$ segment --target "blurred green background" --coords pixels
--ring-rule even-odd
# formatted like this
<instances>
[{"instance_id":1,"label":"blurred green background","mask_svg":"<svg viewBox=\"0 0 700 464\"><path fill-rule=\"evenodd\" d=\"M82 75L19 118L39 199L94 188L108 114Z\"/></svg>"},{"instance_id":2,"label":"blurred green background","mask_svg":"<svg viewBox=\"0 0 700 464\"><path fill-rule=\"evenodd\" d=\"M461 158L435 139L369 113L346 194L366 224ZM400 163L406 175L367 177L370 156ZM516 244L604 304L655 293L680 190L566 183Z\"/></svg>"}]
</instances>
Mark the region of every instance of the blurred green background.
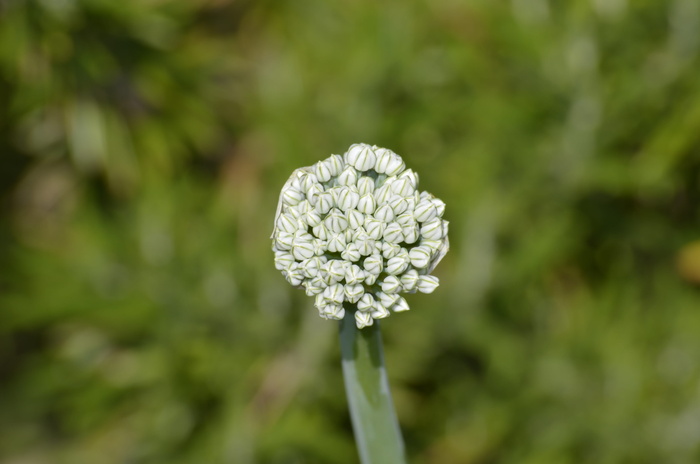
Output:
<instances>
[{"instance_id":1,"label":"blurred green background","mask_svg":"<svg viewBox=\"0 0 700 464\"><path fill-rule=\"evenodd\" d=\"M0 2L0 457L2 464L231 463L357 463L342 384L336 324L319 319L309 297L290 287L273 267L269 238L279 190L291 172L362 141L394 149L421 175L421 186L446 201L453 248L436 271L443 285L432 295L410 295L411 312L382 321L389 372L409 455L413 463L692 463L700 460L700 3L696 0L326 1L318 0L4 0Z\"/></svg>"}]
</instances>

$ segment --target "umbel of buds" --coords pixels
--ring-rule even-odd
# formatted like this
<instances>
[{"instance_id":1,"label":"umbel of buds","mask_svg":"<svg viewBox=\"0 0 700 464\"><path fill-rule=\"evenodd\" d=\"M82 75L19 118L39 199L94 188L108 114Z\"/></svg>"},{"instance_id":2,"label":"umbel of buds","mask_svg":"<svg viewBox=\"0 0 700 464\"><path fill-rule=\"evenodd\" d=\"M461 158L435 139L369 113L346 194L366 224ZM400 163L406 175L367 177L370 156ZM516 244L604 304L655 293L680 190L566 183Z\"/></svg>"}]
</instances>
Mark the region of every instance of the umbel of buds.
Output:
<instances>
[{"instance_id":1,"label":"umbel of buds","mask_svg":"<svg viewBox=\"0 0 700 464\"><path fill-rule=\"evenodd\" d=\"M281 191L272 238L276 267L291 285L305 289L307 295L315 297L315 305L322 317L328 319L343 319L345 312L343 302L356 304L355 320L359 329L371 325L373 320L389 316L391 312L407 311L410 307L400 293L432 293L438 285L438 279L430 274L449 249L448 222L442 219L446 204L427 192L418 190L419 178L416 172L406 168L403 159L391 150L365 144L353 144L344 155L334 155L311 166L295 170Z\"/></svg>"}]
</instances>

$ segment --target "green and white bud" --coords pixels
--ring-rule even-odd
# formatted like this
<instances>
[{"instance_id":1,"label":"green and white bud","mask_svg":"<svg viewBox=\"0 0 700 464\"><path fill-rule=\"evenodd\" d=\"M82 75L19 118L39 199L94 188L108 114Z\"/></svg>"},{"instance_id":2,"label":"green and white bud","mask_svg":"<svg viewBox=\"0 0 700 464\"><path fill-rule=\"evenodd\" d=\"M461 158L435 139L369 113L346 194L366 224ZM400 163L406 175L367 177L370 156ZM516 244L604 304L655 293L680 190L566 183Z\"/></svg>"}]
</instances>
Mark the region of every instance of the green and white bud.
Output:
<instances>
[{"instance_id":1,"label":"green and white bud","mask_svg":"<svg viewBox=\"0 0 700 464\"><path fill-rule=\"evenodd\" d=\"M371 311L375 305L375 301L371 294L365 293L360 299L357 304L358 311L364 312Z\"/></svg>"},{"instance_id":2,"label":"green and white bud","mask_svg":"<svg viewBox=\"0 0 700 464\"><path fill-rule=\"evenodd\" d=\"M383 261L380 255L372 254L364 260L363 264L364 268L367 272L378 276L382 272L383 268Z\"/></svg>"},{"instance_id":3,"label":"green and white bud","mask_svg":"<svg viewBox=\"0 0 700 464\"><path fill-rule=\"evenodd\" d=\"M398 293L401 289L401 285L400 281L395 275L390 275L385 278L381 284L382 291L387 294Z\"/></svg>"},{"instance_id":4,"label":"green and white bud","mask_svg":"<svg viewBox=\"0 0 700 464\"><path fill-rule=\"evenodd\" d=\"M294 242L292 249L292 254L296 260L301 261L312 258L315 254L313 245L311 241L303 241L299 240Z\"/></svg>"},{"instance_id":5,"label":"green and white bud","mask_svg":"<svg viewBox=\"0 0 700 464\"><path fill-rule=\"evenodd\" d=\"M371 238L375 240L379 240L382 238L384 231L386 227L386 224L368 216L368 220L365 221L365 229L367 233Z\"/></svg>"},{"instance_id":6,"label":"green and white bud","mask_svg":"<svg viewBox=\"0 0 700 464\"><path fill-rule=\"evenodd\" d=\"M332 194L329 192L324 192L319 195L316 202L315 207L317 212L322 215L327 214L335 205L335 201Z\"/></svg>"},{"instance_id":7,"label":"green and white bud","mask_svg":"<svg viewBox=\"0 0 700 464\"><path fill-rule=\"evenodd\" d=\"M344 186L356 186L358 181L358 174L356 169L348 165L340 174L338 177L338 184Z\"/></svg>"},{"instance_id":8,"label":"green and white bud","mask_svg":"<svg viewBox=\"0 0 700 464\"><path fill-rule=\"evenodd\" d=\"M373 319L382 319L387 317L391 314L390 313L383 304L377 302L374 307L370 313Z\"/></svg>"},{"instance_id":9,"label":"green and white bud","mask_svg":"<svg viewBox=\"0 0 700 464\"><path fill-rule=\"evenodd\" d=\"M392 311L397 312L401 312L410 310L409 306L406 301L403 297L399 297L396 302L391 308Z\"/></svg>"},{"instance_id":10,"label":"green and white bud","mask_svg":"<svg viewBox=\"0 0 700 464\"><path fill-rule=\"evenodd\" d=\"M348 243L345 249L342 251L341 256L344 260L352 262L360 261L361 255L355 243Z\"/></svg>"},{"instance_id":11,"label":"green and white bud","mask_svg":"<svg viewBox=\"0 0 700 464\"><path fill-rule=\"evenodd\" d=\"M363 176L357 182L358 193L362 196L373 193L375 186L374 181L371 177Z\"/></svg>"},{"instance_id":12,"label":"green and white bud","mask_svg":"<svg viewBox=\"0 0 700 464\"><path fill-rule=\"evenodd\" d=\"M360 201L360 197L356 190L348 187L342 187L338 194L337 202L338 208L344 212L351 210L358 206L358 202Z\"/></svg>"},{"instance_id":13,"label":"green and white bud","mask_svg":"<svg viewBox=\"0 0 700 464\"><path fill-rule=\"evenodd\" d=\"M432 253L431 249L423 245L412 248L409 253L410 261L412 266L418 269L422 269L427 267L432 257Z\"/></svg>"},{"instance_id":14,"label":"green and white bud","mask_svg":"<svg viewBox=\"0 0 700 464\"><path fill-rule=\"evenodd\" d=\"M359 228L363 226L365 219L365 215L359 211L354 209L352 209L346 212L346 216L348 220L348 228L353 232Z\"/></svg>"},{"instance_id":15,"label":"green and white bud","mask_svg":"<svg viewBox=\"0 0 700 464\"><path fill-rule=\"evenodd\" d=\"M355 311L355 318L357 327L361 329L365 327L373 325L373 320L371 314L365 312L359 311Z\"/></svg>"},{"instance_id":16,"label":"green and white bud","mask_svg":"<svg viewBox=\"0 0 700 464\"><path fill-rule=\"evenodd\" d=\"M348 284L344 286L345 300L351 303L357 303L364 294L364 286L361 284L350 285Z\"/></svg>"},{"instance_id":17,"label":"green and white bud","mask_svg":"<svg viewBox=\"0 0 700 464\"><path fill-rule=\"evenodd\" d=\"M295 262L294 258L291 253L283 252L275 252L275 266L277 270L283 270L289 268L290 265Z\"/></svg>"},{"instance_id":18,"label":"green and white bud","mask_svg":"<svg viewBox=\"0 0 700 464\"><path fill-rule=\"evenodd\" d=\"M420 230L421 235L425 238L429 240L440 240L444 235L444 227L442 223L443 221L438 217L424 223Z\"/></svg>"},{"instance_id":19,"label":"green and white bud","mask_svg":"<svg viewBox=\"0 0 700 464\"><path fill-rule=\"evenodd\" d=\"M296 188L289 187L282 192L282 198L284 203L288 205L293 206L298 204L305 199L305 194L300 190L294 189Z\"/></svg>"},{"instance_id":20,"label":"green and white bud","mask_svg":"<svg viewBox=\"0 0 700 464\"><path fill-rule=\"evenodd\" d=\"M348 221L344 213L340 209L334 208L328 215L324 221L324 224L330 233L339 233L345 231L348 227Z\"/></svg>"},{"instance_id":21,"label":"green and white bud","mask_svg":"<svg viewBox=\"0 0 700 464\"><path fill-rule=\"evenodd\" d=\"M397 275L402 273L408 268L409 262L406 258L400 256L396 256L388 260L386 267L386 272L391 275Z\"/></svg>"},{"instance_id":22,"label":"green and white bud","mask_svg":"<svg viewBox=\"0 0 700 464\"><path fill-rule=\"evenodd\" d=\"M374 213L376 208L376 203L373 194L366 194L359 198L357 206L357 210L362 213L366 215L370 215Z\"/></svg>"},{"instance_id":23,"label":"green and white bud","mask_svg":"<svg viewBox=\"0 0 700 464\"><path fill-rule=\"evenodd\" d=\"M403 290L406 292L413 293L415 291L419 276L418 272L414 269L410 269L403 274L400 278Z\"/></svg>"},{"instance_id":24,"label":"green and white bud","mask_svg":"<svg viewBox=\"0 0 700 464\"><path fill-rule=\"evenodd\" d=\"M328 251L335 253L340 253L345 250L346 246L346 239L344 233L331 233L327 245Z\"/></svg>"},{"instance_id":25,"label":"green and white bud","mask_svg":"<svg viewBox=\"0 0 700 464\"><path fill-rule=\"evenodd\" d=\"M314 173L319 182L327 182L331 179L332 175L330 167L330 163L327 162L328 160L324 161L319 161L314 167Z\"/></svg>"},{"instance_id":26,"label":"green and white bud","mask_svg":"<svg viewBox=\"0 0 700 464\"><path fill-rule=\"evenodd\" d=\"M400 252L401 248L398 244L386 242L382 242L382 255L385 259L389 259L394 257Z\"/></svg>"},{"instance_id":27,"label":"green and white bud","mask_svg":"<svg viewBox=\"0 0 700 464\"><path fill-rule=\"evenodd\" d=\"M423 275L419 277L416 289L422 293L428 294L433 292L439 285L439 280L437 277L429 275Z\"/></svg>"},{"instance_id":28,"label":"green and white bud","mask_svg":"<svg viewBox=\"0 0 700 464\"><path fill-rule=\"evenodd\" d=\"M338 304L342 304L344 300L344 287L341 283L336 283L325 288L323 295L326 301Z\"/></svg>"},{"instance_id":29,"label":"green and white bud","mask_svg":"<svg viewBox=\"0 0 700 464\"><path fill-rule=\"evenodd\" d=\"M394 222L388 224L384 232L383 237L386 242L393 243L401 243L404 239L403 233L402 229L400 225Z\"/></svg>"},{"instance_id":30,"label":"green and white bud","mask_svg":"<svg viewBox=\"0 0 700 464\"><path fill-rule=\"evenodd\" d=\"M347 284L353 285L361 283L365 279L366 275L363 269L356 265L352 265L346 270L345 279Z\"/></svg>"}]
</instances>

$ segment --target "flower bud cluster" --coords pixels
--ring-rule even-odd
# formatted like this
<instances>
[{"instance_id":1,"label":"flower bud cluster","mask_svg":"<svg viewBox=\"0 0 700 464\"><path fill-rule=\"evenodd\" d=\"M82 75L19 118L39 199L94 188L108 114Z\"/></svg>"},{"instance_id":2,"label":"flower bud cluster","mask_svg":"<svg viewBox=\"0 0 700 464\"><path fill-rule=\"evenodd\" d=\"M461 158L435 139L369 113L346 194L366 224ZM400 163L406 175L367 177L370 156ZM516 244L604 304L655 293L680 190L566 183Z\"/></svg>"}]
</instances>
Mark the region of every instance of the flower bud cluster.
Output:
<instances>
[{"instance_id":1,"label":"flower bud cluster","mask_svg":"<svg viewBox=\"0 0 700 464\"><path fill-rule=\"evenodd\" d=\"M345 313L344 302L356 304L355 320L359 329L371 325L374 320L389 316L391 312L407 311L410 307L400 293L432 293L439 283L430 273L449 249L448 222L442 219L446 204L430 194L418 190L419 177L413 170L407 169L401 157L390 150L364 144L353 144L344 155L334 155L311 166L296 170L282 189L272 237L276 267L291 285L304 288L307 294L315 297L315 305L324 319L342 319Z\"/></svg>"}]
</instances>

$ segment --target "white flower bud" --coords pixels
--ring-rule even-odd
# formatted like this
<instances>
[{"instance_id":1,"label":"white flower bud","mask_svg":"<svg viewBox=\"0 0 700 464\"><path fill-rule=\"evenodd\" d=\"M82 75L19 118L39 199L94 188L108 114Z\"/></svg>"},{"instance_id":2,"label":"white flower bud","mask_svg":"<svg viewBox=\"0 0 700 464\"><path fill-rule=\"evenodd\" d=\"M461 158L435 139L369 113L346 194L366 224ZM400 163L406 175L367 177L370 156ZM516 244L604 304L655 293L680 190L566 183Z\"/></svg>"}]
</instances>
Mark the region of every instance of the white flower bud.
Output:
<instances>
[{"instance_id":1,"label":"white flower bud","mask_svg":"<svg viewBox=\"0 0 700 464\"><path fill-rule=\"evenodd\" d=\"M433 198L431 201L436 208L437 210L437 215L438 217L442 217L444 213L445 209L445 203L441 200L437 198Z\"/></svg>"},{"instance_id":2,"label":"white flower bud","mask_svg":"<svg viewBox=\"0 0 700 464\"><path fill-rule=\"evenodd\" d=\"M376 156L373 150L369 145L363 144L356 144L351 146L346 155L346 162L358 170L363 172L371 169L374 167L376 160Z\"/></svg>"},{"instance_id":3,"label":"white flower bud","mask_svg":"<svg viewBox=\"0 0 700 464\"><path fill-rule=\"evenodd\" d=\"M315 256L313 244L309 241L295 241L292 250L292 254L296 260L300 261L311 258Z\"/></svg>"},{"instance_id":4,"label":"white flower bud","mask_svg":"<svg viewBox=\"0 0 700 464\"><path fill-rule=\"evenodd\" d=\"M423 275L419 277L417 285L417 290L423 293L429 294L433 292L439 285L439 280L437 277L429 275Z\"/></svg>"},{"instance_id":5,"label":"white flower bud","mask_svg":"<svg viewBox=\"0 0 700 464\"><path fill-rule=\"evenodd\" d=\"M358 174L356 169L351 166L347 166L340 174L338 177L338 184L344 186L355 186L358 181Z\"/></svg>"},{"instance_id":6,"label":"white flower bud","mask_svg":"<svg viewBox=\"0 0 700 464\"><path fill-rule=\"evenodd\" d=\"M301 191L291 187L287 187L282 193L282 199L284 203L291 206L296 205L305 199L305 195Z\"/></svg>"},{"instance_id":7,"label":"white flower bud","mask_svg":"<svg viewBox=\"0 0 700 464\"><path fill-rule=\"evenodd\" d=\"M374 307L370 313L373 319L382 319L387 317L391 314L390 313L383 304L377 302Z\"/></svg>"},{"instance_id":8,"label":"white flower bud","mask_svg":"<svg viewBox=\"0 0 700 464\"><path fill-rule=\"evenodd\" d=\"M314 285L313 281L309 280L304 280L306 281L302 282L302 286L304 286L306 295L308 296L312 296L317 295L322 293L325 287L321 287Z\"/></svg>"},{"instance_id":9,"label":"white flower bud","mask_svg":"<svg viewBox=\"0 0 700 464\"><path fill-rule=\"evenodd\" d=\"M293 217L291 213L284 213L279 216L277 223L277 228L282 231L290 233L294 233L295 231L299 229L299 221Z\"/></svg>"},{"instance_id":10,"label":"white flower bud","mask_svg":"<svg viewBox=\"0 0 700 464\"><path fill-rule=\"evenodd\" d=\"M418 240L419 236L419 228L417 224L414 225L402 226L402 230L404 237L404 241L409 244L413 244Z\"/></svg>"},{"instance_id":11,"label":"white flower bud","mask_svg":"<svg viewBox=\"0 0 700 464\"><path fill-rule=\"evenodd\" d=\"M317 275L322 265L321 259L317 257L314 257L303 261L300 266L304 273L304 276L308 278L312 278Z\"/></svg>"},{"instance_id":12,"label":"white flower bud","mask_svg":"<svg viewBox=\"0 0 700 464\"><path fill-rule=\"evenodd\" d=\"M360 197L374 192L374 180L370 177L362 176L357 182L357 186Z\"/></svg>"},{"instance_id":13,"label":"white flower bud","mask_svg":"<svg viewBox=\"0 0 700 464\"><path fill-rule=\"evenodd\" d=\"M307 199L312 206L315 206L317 202L318 196L323 193L323 188L322 186L318 184L313 184L306 193Z\"/></svg>"},{"instance_id":14,"label":"white flower bud","mask_svg":"<svg viewBox=\"0 0 700 464\"><path fill-rule=\"evenodd\" d=\"M383 234L384 240L390 243L399 243L404 240L403 233L400 225L394 222L388 224Z\"/></svg>"},{"instance_id":15,"label":"white flower bud","mask_svg":"<svg viewBox=\"0 0 700 464\"><path fill-rule=\"evenodd\" d=\"M401 284L399 280L396 276L390 275L383 280L381 285L382 291L389 294L394 293L398 293L401 289Z\"/></svg>"},{"instance_id":16,"label":"white flower bud","mask_svg":"<svg viewBox=\"0 0 700 464\"><path fill-rule=\"evenodd\" d=\"M411 265L418 269L422 269L428 266L429 262L432 257L432 250L429 248L423 245L412 248L409 253Z\"/></svg>"},{"instance_id":17,"label":"white flower bud","mask_svg":"<svg viewBox=\"0 0 700 464\"><path fill-rule=\"evenodd\" d=\"M326 305L323 310L323 314L329 319L340 320L344 319L345 311L341 304L335 304L331 303Z\"/></svg>"},{"instance_id":18,"label":"white flower bud","mask_svg":"<svg viewBox=\"0 0 700 464\"><path fill-rule=\"evenodd\" d=\"M366 194L359 198L357 206L358 211L364 214L369 215L373 214L375 211L376 205L374 197L370 194Z\"/></svg>"},{"instance_id":19,"label":"white flower bud","mask_svg":"<svg viewBox=\"0 0 700 464\"><path fill-rule=\"evenodd\" d=\"M358 310L362 312L371 311L375 304L375 301L372 295L366 292L360 299L357 304Z\"/></svg>"},{"instance_id":20,"label":"white flower bud","mask_svg":"<svg viewBox=\"0 0 700 464\"><path fill-rule=\"evenodd\" d=\"M294 242L307 241L311 241L315 238L305 230L307 229L301 229L296 231L293 235L293 240Z\"/></svg>"},{"instance_id":21,"label":"white flower bud","mask_svg":"<svg viewBox=\"0 0 700 464\"><path fill-rule=\"evenodd\" d=\"M304 218L309 211L313 209L308 200L303 200L296 205L289 208L298 212L299 214L299 219L304 220Z\"/></svg>"},{"instance_id":22,"label":"white flower bud","mask_svg":"<svg viewBox=\"0 0 700 464\"><path fill-rule=\"evenodd\" d=\"M346 271L345 276L345 280L347 284L354 285L360 283L364 280L365 276L365 271L357 265L351 265Z\"/></svg>"},{"instance_id":23,"label":"white flower bud","mask_svg":"<svg viewBox=\"0 0 700 464\"><path fill-rule=\"evenodd\" d=\"M288 268L291 264L295 262L295 261L291 253L283 252L276 252L275 255L275 266L277 270L283 270Z\"/></svg>"},{"instance_id":24,"label":"white flower bud","mask_svg":"<svg viewBox=\"0 0 700 464\"><path fill-rule=\"evenodd\" d=\"M400 215L405 212L408 208L408 201L402 197L398 196L394 196L388 203L396 216Z\"/></svg>"},{"instance_id":25,"label":"white flower bud","mask_svg":"<svg viewBox=\"0 0 700 464\"><path fill-rule=\"evenodd\" d=\"M318 226L321 222L321 215L314 209L312 209L305 214L304 219L304 220L309 226L314 227Z\"/></svg>"},{"instance_id":26,"label":"white flower bud","mask_svg":"<svg viewBox=\"0 0 700 464\"><path fill-rule=\"evenodd\" d=\"M420 242L420 246L429 248L433 251L435 251L439 250L443 243L443 241L439 240L434 240L422 239Z\"/></svg>"},{"instance_id":27,"label":"white flower bud","mask_svg":"<svg viewBox=\"0 0 700 464\"><path fill-rule=\"evenodd\" d=\"M401 283L404 291L409 292L414 292L418 281L419 276L417 271L415 269L411 269L403 274L400 278Z\"/></svg>"},{"instance_id":28,"label":"white flower bud","mask_svg":"<svg viewBox=\"0 0 700 464\"><path fill-rule=\"evenodd\" d=\"M420 230L421 235L425 238L429 240L438 240L444 237L444 228L442 223L443 221L438 217L424 223Z\"/></svg>"},{"instance_id":29,"label":"white flower bud","mask_svg":"<svg viewBox=\"0 0 700 464\"><path fill-rule=\"evenodd\" d=\"M393 158L399 157L394 152L388 149L384 148L379 148L375 150L376 158L375 166L374 168L377 173L382 174L386 173L389 166Z\"/></svg>"},{"instance_id":30,"label":"white flower bud","mask_svg":"<svg viewBox=\"0 0 700 464\"><path fill-rule=\"evenodd\" d=\"M364 294L364 287L360 283L355 285L345 285L344 289L346 301L353 303L357 303Z\"/></svg>"},{"instance_id":31,"label":"white flower bud","mask_svg":"<svg viewBox=\"0 0 700 464\"><path fill-rule=\"evenodd\" d=\"M346 243L350 243L353 242L353 238L355 234L356 231L351 229L349 226L344 232Z\"/></svg>"},{"instance_id":32,"label":"white flower bud","mask_svg":"<svg viewBox=\"0 0 700 464\"><path fill-rule=\"evenodd\" d=\"M387 261L386 272L391 275L396 275L400 274L406 270L409 264L409 262L405 257L397 256L392 258Z\"/></svg>"},{"instance_id":33,"label":"white flower bud","mask_svg":"<svg viewBox=\"0 0 700 464\"><path fill-rule=\"evenodd\" d=\"M320 161L315 164L314 169L314 173L317 178L319 182L326 182L331 179L332 175L329 163L328 164L326 159L326 161Z\"/></svg>"},{"instance_id":34,"label":"white flower bud","mask_svg":"<svg viewBox=\"0 0 700 464\"><path fill-rule=\"evenodd\" d=\"M334 208L328 215L324 221L324 224L330 233L338 233L342 232L346 230L348 226L348 222L346 216L338 208Z\"/></svg>"},{"instance_id":35,"label":"white flower bud","mask_svg":"<svg viewBox=\"0 0 700 464\"><path fill-rule=\"evenodd\" d=\"M331 234L327 244L328 251L332 252L339 253L345 250L346 245L346 241L344 233L335 233Z\"/></svg>"},{"instance_id":36,"label":"white flower bud","mask_svg":"<svg viewBox=\"0 0 700 464\"><path fill-rule=\"evenodd\" d=\"M369 326L373 325L373 320L370 314L366 312L356 311L355 314L356 326L360 329Z\"/></svg>"},{"instance_id":37,"label":"white flower bud","mask_svg":"<svg viewBox=\"0 0 700 464\"><path fill-rule=\"evenodd\" d=\"M364 260L363 264L366 271L371 274L378 275L382 272L383 268L383 261L380 255L372 254Z\"/></svg>"},{"instance_id":38,"label":"white flower bud","mask_svg":"<svg viewBox=\"0 0 700 464\"><path fill-rule=\"evenodd\" d=\"M324 291L323 295L326 301L332 302L338 304L342 304L344 300L344 287L341 283L337 283L327 287Z\"/></svg>"},{"instance_id":39,"label":"white flower bud","mask_svg":"<svg viewBox=\"0 0 700 464\"><path fill-rule=\"evenodd\" d=\"M391 184L385 184L375 190L373 195L375 199L376 205L384 205L393 197L393 193L391 189Z\"/></svg>"},{"instance_id":40,"label":"white flower bud","mask_svg":"<svg viewBox=\"0 0 700 464\"><path fill-rule=\"evenodd\" d=\"M411 185L410 181L406 178L399 178L391 184L391 188L392 192L403 197L406 197L413 194L415 190Z\"/></svg>"},{"instance_id":41,"label":"white flower bud","mask_svg":"<svg viewBox=\"0 0 700 464\"><path fill-rule=\"evenodd\" d=\"M318 180L314 173L304 173L300 178L300 183L301 189L304 193L308 194L314 185L318 185Z\"/></svg>"},{"instance_id":42,"label":"white flower bud","mask_svg":"<svg viewBox=\"0 0 700 464\"><path fill-rule=\"evenodd\" d=\"M325 225L322 223L312 228L312 234L319 239L326 241L330 236L330 234L328 230Z\"/></svg>"},{"instance_id":43,"label":"white flower bud","mask_svg":"<svg viewBox=\"0 0 700 464\"><path fill-rule=\"evenodd\" d=\"M389 176L395 176L402 172L405 168L404 162L400 156L393 154L396 156L391 157L386 168L385 173Z\"/></svg>"},{"instance_id":44,"label":"white flower bud","mask_svg":"<svg viewBox=\"0 0 700 464\"><path fill-rule=\"evenodd\" d=\"M397 301L391 308L392 311L397 312L401 312L406 311L410 309L406 301L403 297L399 297Z\"/></svg>"},{"instance_id":45,"label":"white flower bud","mask_svg":"<svg viewBox=\"0 0 700 464\"><path fill-rule=\"evenodd\" d=\"M293 286L300 286L304 278L302 270L298 267L297 263L293 263L289 268L282 270L282 273L286 280Z\"/></svg>"},{"instance_id":46,"label":"white flower bud","mask_svg":"<svg viewBox=\"0 0 700 464\"><path fill-rule=\"evenodd\" d=\"M362 257L355 243L348 243L346 247L341 254L342 258L347 261L354 262L358 261Z\"/></svg>"},{"instance_id":47,"label":"white flower bud","mask_svg":"<svg viewBox=\"0 0 700 464\"><path fill-rule=\"evenodd\" d=\"M437 208L430 200L426 199L420 201L416 206L414 210L414 218L419 222L425 222L437 217Z\"/></svg>"},{"instance_id":48,"label":"white flower bud","mask_svg":"<svg viewBox=\"0 0 700 464\"><path fill-rule=\"evenodd\" d=\"M364 223L365 219L365 215L358 211L353 209L347 211L346 214L348 220L349 228L354 231L361 227Z\"/></svg>"},{"instance_id":49,"label":"white flower bud","mask_svg":"<svg viewBox=\"0 0 700 464\"><path fill-rule=\"evenodd\" d=\"M335 206L335 202L333 196L330 192L324 192L319 195L317 199L315 207L317 211L321 214L326 214Z\"/></svg>"},{"instance_id":50,"label":"white flower bud","mask_svg":"<svg viewBox=\"0 0 700 464\"><path fill-rule=\"evenodd\" d=\"M294 234L287 232L279 231L276 236L276 245L279 250L289 250L291 249L294 237Z\"/></svg>"},{"instance_id":51,"label":"white flower bud","mask_svg":"<svg viewBox=\"0 0 700 464\"><path fill-rule=\"evenodd\" d=\"M339 282L344 279L346 270L345 266L345 262L341 260L330 260L322 267L331 277L332 281Z\"/></svg>"},{"instance_id":52,"label":"white flower bud","mask_svg":"<svg viewBox=\"0 0 700 464\"><path fill-rule=\"evenodd\" d=\"M383 242L382 245L382 255L385 259L389 259L394 257L400 252L401 248L399 245L393 243Z\"/></svg>"},{"instance_id":53,"label":"white flower bud","mask_svg":"<svg viewBox=\"0 0 700 464\"><path fill-rule=\"evenodd\" d=\"M352 189L344 186L338 194L337 203L340 210L345 211L351 210L358 206L358 202L360 201L360 197L358 193Z\"/></svg>"},{"instance_id":54,"label":"white flower bud","mask_svg":"<svg viewBox=\"0 0 700 464\"><path fill-rule=\"evenodd\" d=\"M343 158L343 156L334 154L329 157L326 161L327 162L332 176L334 177L339 175L342 171L345 164Z\"/></svg>"},{"instance_id":55,"label":"white flower bud","mask_svg":"<svg viewBox=\"0 0 700 464\"><path fill-rule=\"evenodd\" d=\"M397 294L389 294L382 292L378 292L377 291L376 296L381 303L384 307L389 308L394 304L399 297L399 295Z\"/></svg>"},{"instance_id":56,"label":"white flower bud","mask_svg":"<svg viewBox=\"0 0 700 464\"><path fill-rule=\"evenodd\" d=\"M319 271L315 277L314 277L309 281L311 286L316 287L321 289L320 294L328 285L325 280L321 274L321 269L319 269Z\"/></svg>"},{"instance_id":57,"label":"white flower bud","mask_svg":"<svg viewBox=\"0 0 700 464\"><path fill-rule=\"evenodd\" d=\"M323 306L327 304L327 302L323 294L317 294L315 297L314 306L320 310Z\"/></svg>"},{"instance_id":58,"label":"white flower bud","mask_svg":"<svg viewBox=\"0 0 700 464\"><path fill-rule=\"evenodd\" d=\"M405 213L400 215L395 218L395 222L400 225L402 229L408 226L416 225L417 224L411 213Z\"/></svg>"},{"instance_id":59,"label":"white flower bud","mask_svg":"<svg viewBox=\"0 0 700 464\"><path fill-rule=\"evenodd\" d=\"M387 203L386 205L381 206L375 211L374 216L379 221L386 223L393 221L394 217L394 213L391 207Z\"/></svg>"},{"instance_id":60,"label":"white flower bud","mask_svg":"<svg viewBox=\"0 0 700 464\"><path fill-rule=\"evenodd\" d=\"M409 181L412 188L414 191L418 186L419 182L419 178L418 174L411 169L407 169L398 175L398 179L405 178Z\"/></svg>"},{"instance_id":61,"label":"white flower bud","mask_svg":"<svg viewBox=\"0 0 700 464\"><path fill-rule=\"evenodd\" d=\"M366 273L366 275L364 283L369 286L374 285L378 277L377 275L369 273Z\"/></svg>"},{"instance_id":62,"label":"white flower bud","mask_svg":"<svg viewBox=\"0 0 700 464\"><path fill-rule=\"evenodd\" d=\"M358 250L362 256L368 256L374 251L375 241L368 237L366 238L356 238L355 243L357 246Z\"/></svg>"},{"instance_id":63,"label":"white flower bud","mask_svg":"<svg viewBox=\"0 0 700 464\"><path fill-rule=\"evenodd\" d=\"M371 238L375 240L379 240L382 238L384 230L385 230L386 224L370 217L369 220L365 221L365 229L367 233Z\"/></svg>"}]
</instances>

